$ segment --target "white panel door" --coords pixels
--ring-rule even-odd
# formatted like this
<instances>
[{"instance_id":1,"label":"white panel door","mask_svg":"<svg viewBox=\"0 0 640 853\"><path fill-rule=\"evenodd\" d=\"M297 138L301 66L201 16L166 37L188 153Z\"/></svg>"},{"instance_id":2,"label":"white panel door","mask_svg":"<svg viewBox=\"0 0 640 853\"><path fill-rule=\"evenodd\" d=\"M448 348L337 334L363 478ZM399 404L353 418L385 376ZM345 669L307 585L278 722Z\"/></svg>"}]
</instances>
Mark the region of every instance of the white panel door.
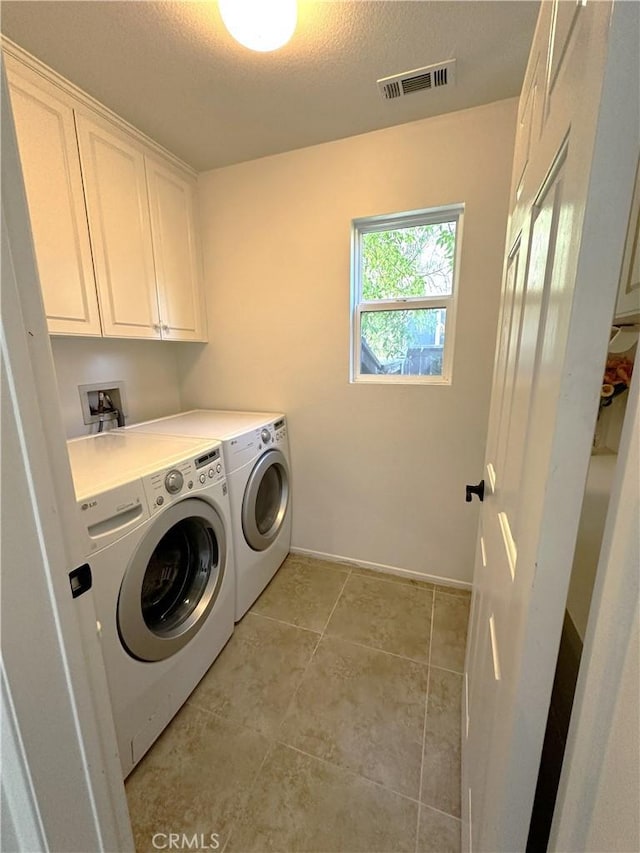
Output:
<instances>
[{"instance_id":1,"label":"white panel door","mask_svg":"<svg viewBox=\"0 0 640 853\"><path fill-rule=\"evenodd\" d=\"M205 340L205 316L202 301L201 264L197 224L195 181L150 157L145 157L156 275L163 338L174 340Z\"/></svg>"},{"instance_id":2,"label":"white panel door","mask_svg":"<svg viewBox=\"0 0 640 853\"><path fill-rule=\"evenodd\" d=\"M55 88L11 59L5 57L35 250L49 332L68 335L101 335L101 330L95 281L72 108L59 97Z\"/></svg>"},{"instance_id":3,"label":"white panel door","mask_svg":"<svg viewBox=\"0 0 640 853\"><path fill-rule=\"evenodd\" d=\"M636 4L565 2L542 4L522 95L514 161L510 223L486 458L485 490L474 582L473 613L465 668L467 705L463 720L463 813L465 848L475 851L525 851L589 455L638 151L638 79L628 71L638 43Z\"/></svg>"},{"instance_id":4,"label":"white panel door","mask_svg":"<svg viewBox=\"0 0 640 853\"><path fill-rule=\"evenodd\" d=\"M143 338L160 338L160 325L143 154L122 134L83 114L76 113L78 139L102 320L104 336Z\"/></svg>"}]
</instances>

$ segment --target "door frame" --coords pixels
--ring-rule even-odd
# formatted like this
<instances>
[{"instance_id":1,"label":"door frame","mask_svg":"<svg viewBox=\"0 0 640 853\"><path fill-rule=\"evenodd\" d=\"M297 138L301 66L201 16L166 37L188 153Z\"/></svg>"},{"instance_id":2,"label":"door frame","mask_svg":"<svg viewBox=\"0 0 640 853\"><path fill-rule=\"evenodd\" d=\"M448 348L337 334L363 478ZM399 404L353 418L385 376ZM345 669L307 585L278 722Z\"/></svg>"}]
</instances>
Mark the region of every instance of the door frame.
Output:
<instances>
[{"instance_id":1,"label":"door frame","mask_svg":"<svg viewBox=\"0 0 640 853\"><path fill-rule=\"evenodd\" d=\"M582 851L600 849L615 834L617 849L640 850L640 834L635 816L640 795L638 720L639 716L640 675L633 663L633 650L639 647L640 538L640 370L635 370L632 380L591 603L548 849L552 851ZM627 824L619 819L625 814L629 816Z\"/></svg>"},{"instance_id":2,"label":"door frame","mask_svg":"<svg viewBox=\"0 0 640 853\"><path fill-rule=\"evenodd\" d=\"M3 401L2 456L11 447L10 462L3 458L3 575L2 734L4 766L2 777L2 830L18 849L85 851L133 851L132 836L91 592L72 599L68 571L85 562L86 538L78 517L58 398L54 366L40 288L6 78L2 66L1 91L2 312L0 342L7 397Z\"/></svg>"}]
</instances>

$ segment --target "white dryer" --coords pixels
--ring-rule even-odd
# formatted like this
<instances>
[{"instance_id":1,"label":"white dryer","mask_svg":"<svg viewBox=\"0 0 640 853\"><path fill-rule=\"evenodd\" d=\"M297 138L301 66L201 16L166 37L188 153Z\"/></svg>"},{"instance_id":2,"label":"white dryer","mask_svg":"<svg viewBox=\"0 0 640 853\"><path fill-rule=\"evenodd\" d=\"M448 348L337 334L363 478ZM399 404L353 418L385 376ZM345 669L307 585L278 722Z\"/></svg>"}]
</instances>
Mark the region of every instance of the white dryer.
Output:
<instances>
[{"instance_id":1,"label":"white dryer","mask_svg":"<svg viewBox=\"0 0 640 853\"><path fill-rule=\"evenodd\" d=\"M90 565L98 625L111 699L123 773L126 777L191 693L232 634L234 625L235 583L229 495L220 442L180 437L139 435L120 430L67 442L79 510L91 541Z\"/></svg>"},{"instance_id":2,"label":"white dryer","mask_svg":"<svg viewBox=\"0 0 640 853\"><path fill-rule=\"evenodd\" d=\"M291 541L291 491L290 462L286 418L280 413L242 412L206 410L192 410L126 428L126 432L216 438L222 442L230 494L236 573L236 596L235 617L238 622L269 582L288 554Z\"/></svg>"}]
</instances>

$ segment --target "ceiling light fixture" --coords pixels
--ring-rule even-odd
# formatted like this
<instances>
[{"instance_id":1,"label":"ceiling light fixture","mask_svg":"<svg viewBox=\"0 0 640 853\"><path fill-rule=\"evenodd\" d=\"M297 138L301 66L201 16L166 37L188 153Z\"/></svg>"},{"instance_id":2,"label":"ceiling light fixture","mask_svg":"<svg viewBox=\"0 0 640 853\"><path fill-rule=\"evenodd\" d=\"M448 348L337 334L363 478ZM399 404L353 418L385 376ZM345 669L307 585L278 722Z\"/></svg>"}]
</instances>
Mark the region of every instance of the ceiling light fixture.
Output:
<instances>
[{"instance_id":1,"label":"ceiling light fixture","mask_svg":"<svg viewBox=\"0 0 640 853\"><path fill-rule=\"evenodd\" d=\"M255 51L266 52L278 49L289 41L295 30L297 19L297 0L219 0L219 10L223 21L230 34L241 44Z\"/></svg>"}]
</instances>

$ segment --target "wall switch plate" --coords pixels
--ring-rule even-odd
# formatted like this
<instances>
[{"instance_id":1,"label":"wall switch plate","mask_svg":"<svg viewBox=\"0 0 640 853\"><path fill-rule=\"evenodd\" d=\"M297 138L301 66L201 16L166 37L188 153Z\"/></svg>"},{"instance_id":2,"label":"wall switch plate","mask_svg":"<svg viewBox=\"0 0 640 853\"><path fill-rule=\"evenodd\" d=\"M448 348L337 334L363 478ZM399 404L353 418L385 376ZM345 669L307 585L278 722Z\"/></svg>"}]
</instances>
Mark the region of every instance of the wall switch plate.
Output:
<instances>
[{"instance_id":1,"label":"wall switch plate","mask_svg":"<svg viewBox=\"0 0 640 853\"><path fill-rule=\"evenodd\" d=\"M101 391L110 398L114 407L120 411L123 416L127 415L127 410L124 381L107 380L102 382L79 385L78 388L84 423L88 425L99 422L100 418L98 411L99 395ZM104 421L115 420L115 414L106 410L103 416Z\"/></svg>"}]
</instances>

